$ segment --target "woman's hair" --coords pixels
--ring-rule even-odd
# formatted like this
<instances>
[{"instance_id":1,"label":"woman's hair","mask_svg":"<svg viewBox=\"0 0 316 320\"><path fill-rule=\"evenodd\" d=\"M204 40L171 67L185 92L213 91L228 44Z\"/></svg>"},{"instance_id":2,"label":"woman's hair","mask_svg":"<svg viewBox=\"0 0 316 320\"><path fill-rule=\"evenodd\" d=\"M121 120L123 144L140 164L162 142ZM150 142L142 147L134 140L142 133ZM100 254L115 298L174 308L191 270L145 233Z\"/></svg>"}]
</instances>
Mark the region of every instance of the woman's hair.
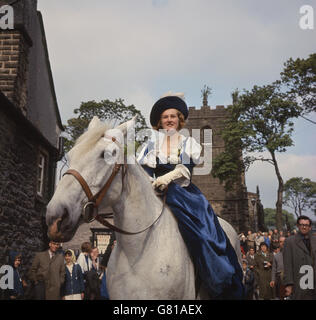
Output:
<instances>
[{"instance_id":1,"label":"woman's hair","mask_svg":"<svg viewBox=\"0 0 316 320\"><path fill-rule=\"evenodd\" d=\"M84 252L85 252L89 253L91 250L91 248L92 246L90 242L85 242L83 243L82 243L81 247L81 251Z\"/></svg>"},{"instance_id":2,"label":"woman's hair","mask_svg":"<svg viewBox=\"0 0 316 320\"><path fill-rule=\"evenodd\" d=\"M69 250L68 250L65 252L65 256L72 256L72 252Z\"/></svg>"},{"instance_id":3,"label":"woman's hair","mask_svg":"<svg viewBox=\"0 0 316 320\"><path fill-rule=\"evenodd\" d=\"M178 120L179 118L179 124L177 129L178 131L182 129L185 125L185 121L184 116L181 112L177 110ZM161 117L156 126L153 126L153 129L157 130L162 129L161 121Z\"/></svg>"}]
</instances>

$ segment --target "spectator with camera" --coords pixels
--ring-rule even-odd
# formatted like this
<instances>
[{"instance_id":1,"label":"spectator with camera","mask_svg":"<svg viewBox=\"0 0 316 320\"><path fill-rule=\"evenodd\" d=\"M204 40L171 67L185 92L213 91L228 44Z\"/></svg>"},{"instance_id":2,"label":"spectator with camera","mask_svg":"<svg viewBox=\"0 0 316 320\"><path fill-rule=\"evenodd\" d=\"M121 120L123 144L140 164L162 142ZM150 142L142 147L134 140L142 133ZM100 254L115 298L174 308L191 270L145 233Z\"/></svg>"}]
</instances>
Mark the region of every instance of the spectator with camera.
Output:
<instances>
[{"instance_id":1,"label":"spectator with camera","mask_svg":"<svg viewBox=\"0 0 316 320\"><path fill-rule=\"evenodd\" d=\"M273 256L268 250L267 244L264 242L262 242L259 247L259 252L256 253L255 258L255 269L258 275L259 295L259 300L270 300L274 298L273 291L272 287L270 286Z\"/></svg>"}]
</instances>

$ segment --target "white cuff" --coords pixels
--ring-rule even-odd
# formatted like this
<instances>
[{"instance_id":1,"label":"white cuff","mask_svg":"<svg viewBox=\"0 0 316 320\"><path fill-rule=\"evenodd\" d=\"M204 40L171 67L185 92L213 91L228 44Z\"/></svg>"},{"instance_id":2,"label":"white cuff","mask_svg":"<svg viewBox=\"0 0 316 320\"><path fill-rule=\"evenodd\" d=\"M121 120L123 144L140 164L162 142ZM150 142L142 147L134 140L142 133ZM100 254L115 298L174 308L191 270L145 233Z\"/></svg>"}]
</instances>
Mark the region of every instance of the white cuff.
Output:
<instances>
[{"instance_id":1,"label":"white cuff","mask_svg":"<svg viewBox=\"0 0 316 320\"><path fill-rule=\"evenodd\" d=\"M182 164L177 164L174 170L177 170L182 173L181 174L182 176L173 180L174 182L182 187L185 187L189 186L190 182L191 175L189 169L185 166Z\"/></svg>"}]
</instances>

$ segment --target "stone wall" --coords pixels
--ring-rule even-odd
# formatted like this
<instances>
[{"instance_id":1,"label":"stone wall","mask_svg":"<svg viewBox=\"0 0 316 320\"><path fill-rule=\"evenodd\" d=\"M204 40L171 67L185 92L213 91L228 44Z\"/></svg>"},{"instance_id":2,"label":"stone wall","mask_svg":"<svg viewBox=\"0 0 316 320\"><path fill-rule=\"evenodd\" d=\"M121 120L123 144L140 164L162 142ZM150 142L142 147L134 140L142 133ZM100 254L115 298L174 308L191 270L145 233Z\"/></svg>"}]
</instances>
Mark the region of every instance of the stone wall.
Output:
<instances>
[{"instance_id":1,"label":"stone wall","mask_svg":"<svg viewBox=\"0 0 316 320\"><path fill-rule=\"evenodd\" d=\"M5 255L8 249L20 251L23 255L22 270L24 272L29 268L35 252L44 250L47 245L45 214L46 206L52 193L52 178L54 175L54 169L52 160L47 150L48 158L44 186L45 190L45 194L44 198L39 197L36 190L37 180L37 168L39 149L46 150L43 146L40 147L36 137L30 135L27 129L19 126L5 113L0 110L0 216L0 265L5 264L6 260Z\"/></svg>"},{"instance_id":2,"label":"stone wall","mask_svg":"<svg viewBox=\"0 0 316 320\"><path fill-rule=\"evenodd\" d=\"M76 232L74 236L70 241L63 244L63 249L81 250L81 246L83 242L91 242L92 244L92 235L91 228L103 228L103 225L96 221L94 221L88 224L85 223L80 225Z\"/></svg>"}]
</instances>

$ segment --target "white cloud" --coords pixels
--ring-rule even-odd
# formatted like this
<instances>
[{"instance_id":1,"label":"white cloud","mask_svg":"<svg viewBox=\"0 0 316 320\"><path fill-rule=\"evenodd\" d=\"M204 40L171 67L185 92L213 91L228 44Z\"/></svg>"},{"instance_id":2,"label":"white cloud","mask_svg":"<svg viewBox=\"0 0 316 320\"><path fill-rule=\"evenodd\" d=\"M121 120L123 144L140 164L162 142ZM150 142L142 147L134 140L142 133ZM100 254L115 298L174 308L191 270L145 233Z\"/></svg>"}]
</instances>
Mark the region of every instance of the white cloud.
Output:
<instances>
[{"instance_id":1,"label":"white cloud","mask_svg":"<svg viewBox=\"0 0 316 320\"><path fill-rule=\"evenodd\" d=\"M201 79L214 85L214 99L219 99L218 105L230 99L230 91L236 87L241 88L272 80L279 75L283 63L288 57L305 54L315 46L310 33L302 33L296 23L298 8L287 3L285 8L269 0L255 11L251 1L238 2L234 1L207 1L203 0L189 1L180 0L158 1L139 0L135 1L95 1L90 2L40 0L39 6L44 18L51 60L61 111L63 118L69 117L75 104L83 100L95 97L110 98L120 97L130 99L131 85L139 87L154 99L163 92L178 85L188 89L188 104L199 106L200 100ZM267 11L263 14L259 13L263 9Z\"/></svg>"}]
</instances>

